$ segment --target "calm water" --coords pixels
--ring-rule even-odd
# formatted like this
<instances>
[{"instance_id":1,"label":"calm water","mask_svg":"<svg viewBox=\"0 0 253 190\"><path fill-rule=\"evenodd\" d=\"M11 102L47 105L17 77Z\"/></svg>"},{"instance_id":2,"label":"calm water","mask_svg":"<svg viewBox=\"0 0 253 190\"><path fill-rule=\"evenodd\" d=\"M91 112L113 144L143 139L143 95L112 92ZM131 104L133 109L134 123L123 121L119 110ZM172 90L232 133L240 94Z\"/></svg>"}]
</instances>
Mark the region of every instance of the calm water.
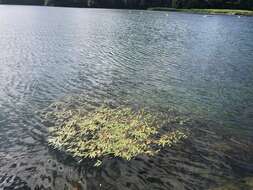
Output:
<instances>
[{"instance_id":1,"label":"calm water","mask_svg":"<svg viewBox=\"0 0 253 190\"><path fill-rule=\"evenodd\" d=\"M253 17L221 16L202 17L204 15L142 11L32 7L18 6L0 6L0 189L40 189L114 189L144 189L170 189L183 190L211 188L231 180L247 177L253 177L253 28ZM50 104L69 97L77 104L85 104L88 111L104 102L124 102L161 110L172 108L197 120L193 137L187 144L163 151L153 158L140 157L129 162L118 160L109 161L102 168L96 169L77 165L71 161L67 161L49 149L42 139L45 137L47 126L41 121L38 111L47 108ZM206 124L206 128L198 132L197 128L204 128L202 122ZM72 97L81 97L82 101Z\"/></svg>"}]
</instances>

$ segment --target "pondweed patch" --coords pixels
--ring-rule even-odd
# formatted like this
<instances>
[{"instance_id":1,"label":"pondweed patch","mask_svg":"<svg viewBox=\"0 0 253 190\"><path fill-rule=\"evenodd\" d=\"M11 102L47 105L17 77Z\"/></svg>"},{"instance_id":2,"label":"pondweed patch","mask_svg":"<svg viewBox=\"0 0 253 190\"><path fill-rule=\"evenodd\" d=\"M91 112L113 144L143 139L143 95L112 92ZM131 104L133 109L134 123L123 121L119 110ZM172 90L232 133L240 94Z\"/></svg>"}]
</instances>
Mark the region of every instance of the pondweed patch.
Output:
<instances>
[{"instance_id":1,"label":"pondweed patch","mask_svg":"<svg viewBox=\"0 0 253 190\"><path fill-rule=\"evenodd\" d=\"M55 148L69 153L74 157L96 159L97 161L96 166L100 165L101 163L100 159L106 156L119 157L128 160L142 154L153 155L161 150L159 149L165 146L170 146L187 137L185 133L179 130L169 131L161 133L159 132L163 124L157 117L144 110L135 111L125 107L111 108L104 106L84 115L78 114L77 112L73 113L67 113L68 117L65 117L66 114L62 113L54 114L59 116L63 115L65 119L62 120L62 124L55 127L50 132L49 144Z\"/></svg>"}]
</instances>

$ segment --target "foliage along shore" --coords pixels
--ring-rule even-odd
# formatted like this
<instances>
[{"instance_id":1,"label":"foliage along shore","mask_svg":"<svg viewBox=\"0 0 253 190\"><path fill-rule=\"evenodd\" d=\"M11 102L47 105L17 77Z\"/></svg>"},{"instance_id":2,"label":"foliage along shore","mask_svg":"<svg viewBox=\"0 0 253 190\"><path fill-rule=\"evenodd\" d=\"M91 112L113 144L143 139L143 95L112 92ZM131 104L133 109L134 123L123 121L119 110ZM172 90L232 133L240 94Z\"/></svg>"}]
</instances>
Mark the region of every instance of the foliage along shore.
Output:
<instances>
[{"instance_id":1,"label":"foliage along shore","mask_svg":"<svg viewBox=\"0 0 253 190\"><path fill-rule=\"evenodd\" d=\"M148 10L157 11L163 11L180 12L190 13L201 14L206 14L215 15L219 14L224 15L236 15L249 16L253 16L253 11L247 10L243 10L225 9L177 9L173 8L159 7L150 7L152 8L148 8Z\"/></svg>"},{"instance_id":2,"label":"foliage along shore","mask_svg":"<svg viewBox=\"0 0 253 190\"><path fill-rule=\"evenodd\" d=\"M30 5L60 6L67 7L74 7L107 8L111 8L132 9L146 9L149 7L158 7L186 9L232 9L253 10L253 0L35 0L0 0L0 4L7 4Z\"/></svg>"}]
</instances>

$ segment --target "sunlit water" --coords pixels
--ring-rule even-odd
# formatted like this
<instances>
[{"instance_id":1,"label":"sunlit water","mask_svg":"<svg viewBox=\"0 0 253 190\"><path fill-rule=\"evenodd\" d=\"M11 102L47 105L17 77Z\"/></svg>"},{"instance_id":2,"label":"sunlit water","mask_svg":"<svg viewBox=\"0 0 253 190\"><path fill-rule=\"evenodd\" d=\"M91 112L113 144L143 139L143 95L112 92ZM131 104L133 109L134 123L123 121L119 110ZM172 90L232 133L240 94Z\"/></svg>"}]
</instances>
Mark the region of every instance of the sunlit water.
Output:
<instances>
[{"instance_id":1,"label":"sunlit water","mask_svg":"<svg viewBox=\"0 0 253 190\"><path fill-rule=\"evenodd\" d=\"M135 190L174 189L178 190L197 189L208 189L232 180L253 176L253 23L253 17L219 16L202 17L204 15L142 11L31 7L19 6L0 6L0 189L58 189L103 189L118 190L131 189ZM99 168L80 165L49 149L44 140L48 125L42 122L39 111L60 100L64 100L68 104L85 104L88 111L106 102L121 102L159 110L173 109L196 120L191 138L184 144L162 150L157 156L151 158L140 156L129 162L118 159L112 159Z\"/></svg>"}]
</instances>

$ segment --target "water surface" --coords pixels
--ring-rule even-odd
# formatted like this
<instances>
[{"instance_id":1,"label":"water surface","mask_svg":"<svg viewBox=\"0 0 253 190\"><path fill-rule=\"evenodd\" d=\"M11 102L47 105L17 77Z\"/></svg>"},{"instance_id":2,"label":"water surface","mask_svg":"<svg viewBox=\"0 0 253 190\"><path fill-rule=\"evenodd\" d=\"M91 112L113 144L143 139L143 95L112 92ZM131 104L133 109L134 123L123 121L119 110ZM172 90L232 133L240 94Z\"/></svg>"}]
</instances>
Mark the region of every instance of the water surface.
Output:
<instances>
[{"instance_id":1,"label":"water surface","mask_svg":"<svg viewBox=\"0 0 253 190\"><path fill-rule=\"evenodd\" d=\"M251 176L253 169L252 145L253 127L253 17L223 16L219 15L203 17L203 15L130 10L90 9L19 6L0 6L0 188L11 188L13 184L22 189L146 189L208 189L230 180ZM163 110L174 108L179 112L204 123L208 129L194 133L195 139L184 145L163 151L154 158L141 157L129 162L118 160L109 161L103 168L97 169L77 166L70 161L59 159L56 153L49 150L47 146L41 139L48 127L40 119L38 111L47 108L50 104L72 96L82 97L81 103L86 105L87 110L91 110L104 102L124 102L154 109ZM240 142L234 139L235 134L239 136ZM202 124L196 124L194 128L201 128Z\"/></svg>"}]
</instances>

